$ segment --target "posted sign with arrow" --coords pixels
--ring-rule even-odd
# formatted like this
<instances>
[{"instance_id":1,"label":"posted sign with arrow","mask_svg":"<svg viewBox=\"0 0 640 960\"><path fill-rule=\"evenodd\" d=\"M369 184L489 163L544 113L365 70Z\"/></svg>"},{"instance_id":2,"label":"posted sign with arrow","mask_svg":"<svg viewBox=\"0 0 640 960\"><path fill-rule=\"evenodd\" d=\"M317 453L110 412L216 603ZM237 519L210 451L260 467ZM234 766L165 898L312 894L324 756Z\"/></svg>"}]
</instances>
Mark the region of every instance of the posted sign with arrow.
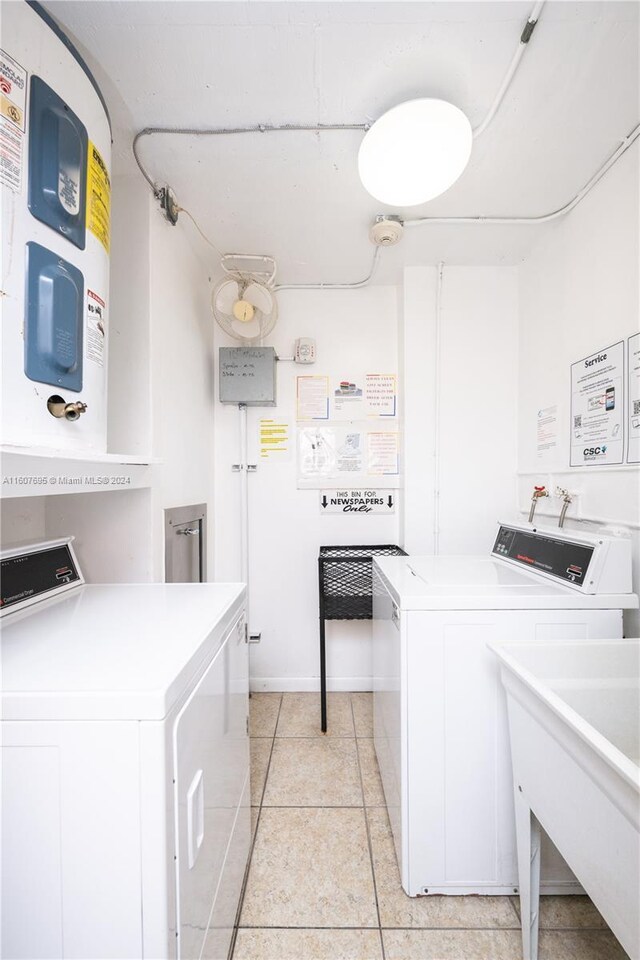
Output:
<instances>
[{"instance_id":1,"label":"posted sign with arrow","mask_svg":"<svg viewBox=\"0 0 640 960\"><path fill-rule=\"evenodd\" d=\"M320 513L325 514L390 514L396 511L397 490L379 490L351 489L349 490L320 490Z\"/></svg>"}]
</instances>

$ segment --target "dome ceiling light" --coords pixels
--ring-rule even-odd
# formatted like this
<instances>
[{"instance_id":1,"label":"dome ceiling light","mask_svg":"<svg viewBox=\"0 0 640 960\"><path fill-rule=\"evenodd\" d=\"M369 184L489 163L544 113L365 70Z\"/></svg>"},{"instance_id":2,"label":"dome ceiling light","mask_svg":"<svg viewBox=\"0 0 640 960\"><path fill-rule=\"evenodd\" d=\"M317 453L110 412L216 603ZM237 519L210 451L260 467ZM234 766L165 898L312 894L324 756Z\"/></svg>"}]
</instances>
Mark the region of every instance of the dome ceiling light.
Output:
<instances>
[{"instance_id":1,"label":"dome ceiling light","mask_svg":"<svg viewBox=\"0 0 640 960\"><path fill-rule=\"evenodd\" d=\"M383 114L368 130L361 144L358 157L359 176L365 189L376 199L385 204L400 207L412 206L424 203L442 194L456 182L467 166L471 152L473 134L470 122L462 110L447 101L430 98L420 98L401 103Z\"/></svg>"}]
</instances>

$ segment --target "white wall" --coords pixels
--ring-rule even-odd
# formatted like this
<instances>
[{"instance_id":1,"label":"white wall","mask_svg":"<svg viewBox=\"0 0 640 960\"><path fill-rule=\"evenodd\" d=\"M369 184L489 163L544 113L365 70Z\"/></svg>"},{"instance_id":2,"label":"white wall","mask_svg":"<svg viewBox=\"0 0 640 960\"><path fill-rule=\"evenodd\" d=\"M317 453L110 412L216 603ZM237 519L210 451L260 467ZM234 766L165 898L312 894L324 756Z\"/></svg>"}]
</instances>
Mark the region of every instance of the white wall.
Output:
<instances>
[{"instance_id":1,"label":"white wall","mask_svg":"<svg viewBox=\"0 0 640 960\"><path fill-rule=\"evenodd\" d=\"M45 538L45 514L47 497L32 497L7 499L5 494L0 502L0 539L3 547L24 541L35 541Z\"/></svg>"},{"instance_id":2,"label":"white wall","mask_svg":"<svg viewBox=\"0 0 640 960\"><path fill-rule=\"evenodd\" d=\"M146 454L151 453L151 382L150 377L151 355L149 349L150 327L150 241L149 234L151 195L139 178L119 176L112 180L111 262L110 295L108 317L108 385L109 411L107 428L108 450L115 453Z\"/></svg>"},{"instance_id":3,"label":"white wall","mask_svg":"<svg viewBox=\"0 0 640 960\"><path fill-rule=\"evenodd\" d=\"M109 492L99 492L5 499L1 500L0 509L2 546L23 542L34 542L71 536L75 537L73 546L86 581L95 583L146 582L151 579L151 569L149 543L150 519L150 489L134 489Z\"/></svg>"},{"instance_id":4,"label":"white wall","mask_svg":"<svg viewBox=\"0 0 640 960\"><path fill-rule=\"evenodd\" d=\"M433 411L435 395L435 328L437 271L435 267L407 267L404 272L400 342L402 375L400 383L403 417L403 464L402 519L401 536L404 548L411 554L433 552L434 504L434 485L433 481L435 430Z\"/></svg>"},{"instance_id":5,"label":"white wall","mask_svg":"<svg viewBox=\"0 0 640 960\"><path fill-rule=\"evenodd\" d=\"M297 490L294 449L288 462L260 462L257 474L249 476L250 504L250 540L251 630L262 633L261 643L251 647L252 685L257 689L318 689L319 665L318 640L318 549L321 544L398 543L398 516L321 516L318 490ZM291 356L294 338L306 335L317 339L317 361L314 367L303 367L287 362L278 363L278 407L256 408L248 410L250 462L257 462L257 421L262 417L288 417L294 425L296 375L311 373L353 378L363 372L395 372L397 368L397 292L395 287L373 287L352 291L282 291L279 295L279 320L269 342L280 356ZM231 464L238 461L238 408L219 405L216 411L216 580L240 578L239 531L239 475L231 472ZM327 625L327 671L331 689L369 689L371 680L370 622L332 622ZM217 334L218 345L234 345L221 333Z\"/></svg>"},{"instance_id":6,"label":"white wall","mask_svg":"<svg viewBox=\"0 0 640 960\"><path fill-rule=\"evenodd\" d=\"M558 483L578 495L577 503L570 508L569 517L610 520L616 529L631 523L634 548L634 590L640 591L639 499L638 466L569 468L570 363L636 333L639 327L639 145L637 141L580 205L556 225L520 269L519 462L519 504L526 509L533 484L544 484L553 490ZM559 416L559 443L546 460L538 459L536 445L537 410L557 404ZM627 634L640 634L638 613L631 613L626 620ZM559 502L542 501L541 511L559 512ZM598 529L592 524L585 524L586 529Z\"/></svg>"},{"instance_id":7,"label":"white wall","mask_svg":"<svg viewBox=\"0 0 640 960\"><path fill-rule=\"evenodd\" d=\"M151 379L152 387L152 451L162 461L154 470L152 506L154 580L164 580L164 509L184 505L206 503L208 511L208 578L212 579L215 531L212 525L214 487L213 468L214 438L214 407L213 322L210 306L210 286L208 270L200 258L203 243L195 238L190 224L184 216L175 227L170 226L153 203L150 214L150 263L149 286Z\"/></svg>"},{"instance_id":8,"label":"white wall","mask_svg":"<svg viewBox=\"0 0 640 960\"><path fill-rule=\"evenodd\" d=\"M492 544L497 521L513 515L514 485L517 457L517 400L518 310L517 267L465 267L444 265L442 272L439 349L436 331L437 267L410 267L404 271L403 362L403 385L405 462L403 539L410 554L433 554L436 522L439 528L439 554L485 554ZM439 364L439 428L436 427L436 369ZM439 521L435 519L439 502Z\"/></svg>"},{"instance_id":9,"label":"white wall","mask_svg":"<svg viewBox=\"0 0 640 960\"><path fill-rule=\"evenodd\" d=\"M403 488L400 497L401 509L395 517L321 516L317 491L297 490L295 461L259 464L257 475L250 476L251 631L262 632L262 642L252 648L252 682L256 689L318 689L318 617L317 552L321 543L400 542L412 553L432 553L435 481L436 267L407 267L401 289L376 287L355 291L281 292L279 323L270 339L280 355L290 355L294 337L308 334L318 340L318 362L310 371L282 362L278 369L278 405L273 413L268 409L249 409L250 461L257 461L257 422L262 415L295 418L295 377L310 372L352 377L354 370L399 371ZM445 267L443 275L440 350L440 553L487 553L499 518L513 513L517 449L517 268L508 267ZM239 577L239 475L231 473L231 463L238 461L238 408L219 405L216 414L216 580ZM330 689L368 689L371 681L370 623L332 622L327 629L328 674Z\"/></svg>"},{"instance_id":10,"label":"white wall","mask_svg":"<svg viewBox=\"0 0 640 960\"><path fill-rule=\"evenodd\" d=\"M213 510L213 323L209 306L210 282L202 244L185 216L174 227L167 222L141 176L115 178L113 197L114 238L111 270L112 314L109 367L109 439L112 452L149 453L156 462L152 471L150 507L141 500L122 505L138 523L145 522L137 513L146 510L147 533L138 546L148 551L149 577L154 580L164 580L164 508L207 502L210 521ZM208 570L212 568L214 530L209 529Z\"/></svg>"},{"instance_id":11,"label":"white wall","mask_svg":"<svg viewBox=\"0 0 640 960\"><path fill-rule=\"evenodd\" d=\"M149 582L152 578L149 548L150 504L150 491L146 489L128 491L98 492L46 497L45 532L47 540L70 535L75 536L74 547L86 581L92 583Z\"/></svg>"}]
</instances>

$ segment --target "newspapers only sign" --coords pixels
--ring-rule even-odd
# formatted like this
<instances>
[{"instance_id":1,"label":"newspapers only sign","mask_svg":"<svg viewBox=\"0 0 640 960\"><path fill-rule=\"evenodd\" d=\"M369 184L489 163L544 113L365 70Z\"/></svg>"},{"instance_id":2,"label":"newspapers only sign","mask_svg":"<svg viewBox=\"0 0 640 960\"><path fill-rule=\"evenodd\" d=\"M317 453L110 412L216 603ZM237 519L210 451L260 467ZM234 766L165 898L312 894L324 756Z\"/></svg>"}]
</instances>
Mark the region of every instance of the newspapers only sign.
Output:
<instances>
[{"instance_id":1,"label":"newspapers only sign","mask_svg":"<svg viewBox=\"0 0 640 960\"><path fill-rule=\"evenodd\" d=\"M377 514L391 514L395 512L396 506L397 492L393 490L349 489L345 490L321 490L319 500L321 514L358 514L362 515Z\"/></svg>"}]
</instances>

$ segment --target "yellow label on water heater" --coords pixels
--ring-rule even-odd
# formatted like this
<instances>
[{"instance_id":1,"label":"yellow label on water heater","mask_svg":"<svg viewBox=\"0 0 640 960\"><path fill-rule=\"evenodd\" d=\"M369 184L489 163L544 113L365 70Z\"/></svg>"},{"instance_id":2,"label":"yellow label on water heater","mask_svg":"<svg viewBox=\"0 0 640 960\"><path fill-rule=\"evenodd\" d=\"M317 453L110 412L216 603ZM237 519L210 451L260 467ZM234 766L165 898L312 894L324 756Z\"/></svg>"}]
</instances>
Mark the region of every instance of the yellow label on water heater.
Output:
<instances>
[{"instance_id":1,"label":"yellow label on water heater","mask_svg":"<svg viewBox=\"0 0 640 960\"><path fill-rule=\"evenodd\" d=\"M101 242L108 254L110 249L110 195L111 191L109 175L103 158L93 143L88 142L86 222L87 227L97 238Z\"/></svg>"}]
</instances>

